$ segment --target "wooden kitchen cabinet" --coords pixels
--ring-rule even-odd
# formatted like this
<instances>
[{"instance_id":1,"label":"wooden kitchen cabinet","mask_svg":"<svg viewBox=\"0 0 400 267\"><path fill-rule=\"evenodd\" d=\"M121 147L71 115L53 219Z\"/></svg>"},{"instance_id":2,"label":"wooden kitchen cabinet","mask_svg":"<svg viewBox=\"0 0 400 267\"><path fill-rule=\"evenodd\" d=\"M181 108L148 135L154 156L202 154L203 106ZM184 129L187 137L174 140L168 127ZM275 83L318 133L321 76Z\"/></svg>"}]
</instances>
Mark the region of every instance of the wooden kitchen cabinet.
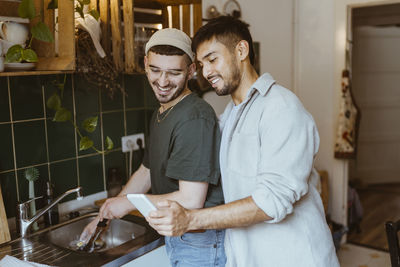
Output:
<instances>
[{"instance_id":1,"label":"wooden kitchen cabinet","mask_svg":"<svg viewBox=\"0 0 400 267\"><path fill-rule=\"evenodd\" d=\"M58 10L50 10L46 8L51 0L34 0L36 10L36 14L40 14L40 17L34 19L31 24L41 20L47 25L55 38L55 42L53 43L42 42L34 39L31 46L38 56L38 61L34 70L30 71L25 71L11 72L7 71L0 73L0 76L33 75L75 71L75 37L74 14L74 1L58 1ZM2 20L7 20L20 19L18 16L18 6L21 1L13 0L0 0L0 16Z\"/></svg>"}]
</instances>

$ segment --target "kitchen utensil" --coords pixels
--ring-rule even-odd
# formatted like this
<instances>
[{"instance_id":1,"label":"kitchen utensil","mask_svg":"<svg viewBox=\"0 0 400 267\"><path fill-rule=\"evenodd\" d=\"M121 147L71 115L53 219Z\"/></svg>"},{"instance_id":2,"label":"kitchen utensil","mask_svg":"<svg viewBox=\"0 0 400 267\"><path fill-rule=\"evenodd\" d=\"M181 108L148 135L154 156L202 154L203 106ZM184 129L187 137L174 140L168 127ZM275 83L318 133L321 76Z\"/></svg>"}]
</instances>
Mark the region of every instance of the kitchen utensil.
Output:
<instances>
[{"instance_id":1,"label":"kitchen utensil","mask_svg":"<svg viewBox=\"0 0 400 267\"><path fill-rule=\"evenodd\" d=\"M33 167L25 170L24 174L29 183L29 198L33 200L33 201L30 202L30 212L31 212L30 216L33 217L35 214L36 216L36 209L35 200L34 183L39 177L39 170L34 167ZM32 229L36 231L39 229L39 228L36 221L32 226ZM1 25L0 27L1 29Z\"/></svg>"},{"instance_id":2,"label":"kitchen utensil","mask_svg":"<svg viewBox=\"0 0 400 267\"><path fill-rule=\"evenodd\" d=\"M1 188L1 184L0 187L0 244L11 240L8 224L8 223L5 211L3 200Z\"/></svg>"},{"instance_id":3,"label":"kitchen utensil","mask_svg":"<svg viewBox=\"0 0 400 267\"><path fill-rule=\"evenodd\" d=\"M107 225L107 219L103 219L103 221L99 222L96 227L96 229L94 233L91 237L87 243L81 246L78 245L78 250L88 252L90 253L94 251L96 246L96 242L100 236L102 232L106 229ZM104 241L103 243L98 245L98 246L102 246L104 245Z\"/></svg>"}]
</instances>

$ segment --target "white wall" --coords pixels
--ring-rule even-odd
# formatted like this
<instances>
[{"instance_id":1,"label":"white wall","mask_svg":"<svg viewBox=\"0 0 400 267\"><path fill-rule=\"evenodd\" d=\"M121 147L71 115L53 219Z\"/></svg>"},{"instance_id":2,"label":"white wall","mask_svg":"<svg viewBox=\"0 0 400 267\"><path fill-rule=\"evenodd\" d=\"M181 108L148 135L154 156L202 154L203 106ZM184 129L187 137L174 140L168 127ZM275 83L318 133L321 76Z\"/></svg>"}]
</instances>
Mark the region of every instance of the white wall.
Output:
<instances>
[{"instance_id":1,"label":"white wall","mask_svg":"<svg viewBox=\"0 0 400 267\"><path fill-rule=\"evenodd\" d=\"M329 174L330 196L330 204L329 209L332 219L341 223L346 223L346 179L345 181L346 166L343 161L334 160L334 147L336 127L336 123L338 111L338 100L340 89L340 74L343 67L337 73L335 58L335 1L329 0L316 0L300 1L296 1L295 22L295 73L294 77L295 91L306 107L314 117L320 134L320 148L316 160L316 168L327 170Z\"/></svg>"},{"instance_id":2,"label":"white wall","mask_svg":"<svg viewBox=\"0 0 400 267\"><path fill-rule=\"evenodd\" d=\"M254 41L260 42L260 69L261 73L268 72L282 85L293 90L293 77L292 73L293 67L293 0L236 0L240 5L242 12L242 20L249 24L252 35ZM208 6L215 5L221 14L226 0L203 0L203 17L206 16L206 10Z\"/></svg>"}]
</instances>

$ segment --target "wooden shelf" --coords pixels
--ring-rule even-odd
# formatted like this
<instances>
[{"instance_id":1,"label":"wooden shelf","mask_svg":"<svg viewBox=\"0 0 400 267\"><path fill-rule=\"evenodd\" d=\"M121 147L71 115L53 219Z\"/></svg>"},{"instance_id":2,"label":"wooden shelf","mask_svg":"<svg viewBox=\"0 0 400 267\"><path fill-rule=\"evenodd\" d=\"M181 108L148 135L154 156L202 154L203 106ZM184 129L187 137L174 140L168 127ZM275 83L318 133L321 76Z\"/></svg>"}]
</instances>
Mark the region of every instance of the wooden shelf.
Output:
<instances>
[{"instance_id":1,"label":"wooden shelf","mask_svg":"<svg viewBox=\"0 0 400 267\"><path fill-rule=\"evenodd\" d=\"M50 10L46 8L50 0L34 0L36 11L36 13L41 15L37 18L32 19L29 23L31 27L38 22L41 21L45 23L53 34L56 41L53 43L42 42L34 39L32 43L32 49L37 53L39 60L35 69L31 71L4 72L0 73L0 76L40 75L43 74L47 74L71 72L75 70L75 37L74 14L74 1L59 1L57 11L58 17L56 18L55 10ZM0 16L5 17L16 17L18 20L18 11L19 1L0 0Z\"/></svg>"},{"instance_id":2,"label":"wooden shelf","mask_svg":"<svg viewBox=\"0 0 400 267\"><path fill-rule=\"evenodd\" d=\"M43 71L33 70L31 71L22 71L4 72L0 72L0 77L5 76L22 76L39 75L44 75L57 74L72 73L75 71Z\"/></svg>"}]
</instances>

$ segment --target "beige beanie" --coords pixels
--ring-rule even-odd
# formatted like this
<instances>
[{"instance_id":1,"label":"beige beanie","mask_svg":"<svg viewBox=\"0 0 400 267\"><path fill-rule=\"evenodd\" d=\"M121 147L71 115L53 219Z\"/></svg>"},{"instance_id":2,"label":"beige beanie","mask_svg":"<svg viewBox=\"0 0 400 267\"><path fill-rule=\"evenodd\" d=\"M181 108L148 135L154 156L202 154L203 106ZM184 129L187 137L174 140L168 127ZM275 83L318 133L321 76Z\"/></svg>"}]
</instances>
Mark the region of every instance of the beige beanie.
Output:
<instances>
[{"instance_id":1,"label":"beige beanie","mask_svg":"<svg viewBox=\"0 0 400 267\"><path fill-rule=\"evenodd\" d=\"M166 28L156 31L151 37L147 43L145 49L145 54L147 55L150 48L154 46L161 45L168 45L173 46L182 50L189 56L192 61L194 60L194 54L191 48L191 40L189 36L182 31L174 28Z\"/></svg>"}]
</instances>

